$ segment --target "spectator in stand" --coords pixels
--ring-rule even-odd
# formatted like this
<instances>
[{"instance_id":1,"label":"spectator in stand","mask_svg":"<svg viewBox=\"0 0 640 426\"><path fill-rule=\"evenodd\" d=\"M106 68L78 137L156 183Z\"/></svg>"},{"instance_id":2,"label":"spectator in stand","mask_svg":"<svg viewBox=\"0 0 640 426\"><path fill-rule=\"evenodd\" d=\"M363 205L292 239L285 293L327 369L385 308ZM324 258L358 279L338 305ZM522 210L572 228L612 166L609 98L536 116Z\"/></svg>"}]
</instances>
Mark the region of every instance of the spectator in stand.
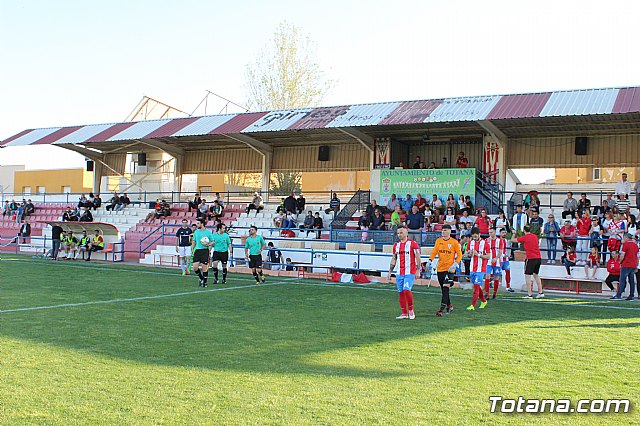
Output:
<instances>
[{"instance_id":1,"label":"spectator in stand","mask_svg":"<svg viewBox=\"0 0 640 426\"><path fill-rule=\"evenodd\" d=\"M63 231L62 227L56 224L54 224L51 231L52 241L51 260L57 260L58 256L61 246L61 242Z\"/></svg>"},{"instance_id":2,"label":"spectator in stand","mask_svg":"<svg viewBox=\"0 0 640 426\"><path fill-rule=\"evenodd\" d=\"M247 215L251 210L256 210L256 214L260 212L260 211L264 209L264 203L263 199L258 192L254 192L254 197L251 203L247 206L246 211Z\"/></svg>"},{"instance_id":3,"label":"spectator in stand","mask_svg":"<svg viewBox=\"0 0 640 426\"><path fill-rule=\"evenodd\" d=\"M314 220L312 211L308 211L307 216L306 215L302 225L300 225L300 229L307 229L307 231L306 235L308 236L310 231L313 227L313 222Z\"/></svg>"},{"instance_id":4,"label":"spectator in stand","mask_svg":"<svg viewBox=\"0 0 640 426\"><path fill-rule=\"evenodd\" d=\"M464 152L460 151L458 157L456 161L456 167L459 168L468 168L469 162L464 153Z\"/></svg>"},{"instance_id":5,"label":"spectator in stand","mask_svg":"<svg viewBox=\"0 0 640 426\"><path fill-rule=\"evenodd\" d=\"M556 259L557 255L557 246L558 236L560 232L560 228L559 224L555 220L554 214L549 214L548 220L544 225L542 230L547 244L547 250L548 264L555 264Z\"/></svg>"},{"instance_id":6,"label":"spectator in stand","mask_svg":"<svg viewBox=\"0 0 640 426\"><path fill-rule=\"evenodd\" d=\"M28 217L35 213L35 207L31 199L29 199L25 207L25 210L23 214L24 217Z\"/></svg>"},{"instance_id":7,"label":"spectator in stand","mask_svg":"<svg viewBox=\"0 0 640 426\"><path fill-rule=\"evenodd\" d=\"M539 213L537 209L533 210L531 210L531 216L529 220L529 223L531 230L532 233L538 235L542 234L543 227L544 221L539 215Z\"/></svg>"},{"instance_id":8,"label":"spectator in stand","mask_svg":"<svg viewBox=\"0 0 640 426\"><path fill-rule=\"evenodd\" d=\"M615 210L617 207L617 203L613 193L611 192L609 192L606 199L608 207L613 210Z\"/></svg>"},{"instance_id":9,"label":"spectator in stand","mask_svg":"<svg viewBox=\"0 0 640 426\"><path fill-rule=\"evenodd\" d=\"M285 198L284 203L285 212L297 212L297 203L295 198L295 194L292 192L290 195Z\"/></svg>"},{"instance_id":10,"label":"spectator in stand","mask_svg":"<svg viewBox=\"0 0 640 426\"><path fill-rule=\"evenodd\" d=\"M196 215L197 219L202 219L206 222L207 220L211 218L211 216L209 213L209 207L206 203L206 199L202 199L201 202L200 206L198 208Z\"/></svg>"},{"instance_id":11,"label":"spectator in stand","mask_svg":"<svg viewBox=\"0 0 640 426\"><path fill-rule=\"evenodd\" d=\"M414 203L414 205L418 208L419 212L424 213L425 210L427 205L427 201L420 195L422 194L417 194L417 197Z\"/></svg>"},{"instance_id":12,"label":"spectator in stand","mask_svg":"<svg viewBox=\"0 0 640 426\"><path fill-rule=\"evenodd\" d=\"M428 168L431 169L435 169L437 168L435 162L430 162L430 164Z\"/></svg>"},{"instance_id":13,"label":"spectator in stand","mask_svg":"<svg viewBox=\"0 0 640 426\"><path fill-rule=\"evenodd\" d=\"M609 237L607 244L609 251L615 250L619 250L622 243L622 239L626 228L622 216L616 213L608 223Z\"/></svg>"},{"instance_id":14,"label":"spectator in stand","mask_svg":"<svg viewBox=\"0 0 640 426\"><path fill-rule=\"evenodd\" d=\"M329 204L329 208L325 210L325 213L329 214L329 213L333 212L334 215L334 219L340 210L340 201L338 197L337 193L333 193L332 199L331 199Z\"/></svg>"},{"instance_id":15,"label":"spectator in stand","mask_svg":"<svg viewBox=\"0 0 640 426\"><path fill-rule=\"evenodd\" d=\"M588 254L590 250L591 240L590 236L591 222L590 211L587 209L582 210L582 215L576 224L577 234L577 243L578 265L586 265Z\"/></svg>"},{"instance_id":16,"label":"spectator in stand","mask_svg":"<svg viewBox=\"0 0 640 426\"><path fill-rule=\"evenodd\" d=\"M372 200L371 203L366 209L367 214L370 219L374 216L376 210L380 210L381 208L382 207L378 205L376 200Z\"/></svg>"},{"instance_id":17,"label":"spectator in stand","mask_svg":"<svg viewBox=\"0 0 640 426\"><path fill-rule=\"evenodd\" d=\"M602 231L603 233L602 226L600 220L597 216L591 216L591 227L589 232L590 238L590 247L593 248L595 247L599 253L599 256L602 256L602 262L604 262L604 255L602 255Z\"/></svg>"},{"instance_id":18,"label":"spectator in stand","mask_svg":"<svg viewBox=\"0 0 640 426\"><path fill-rule=\"evenodd\" d=\"M84 208L89 202L89 201L85 195L86 194L82 194L79 198L79 201L77 206L80 208Z\"/></svg>"},{"instance_id":19,"label":"spectator in stand","mask_svg":"<svg viewBox=\"0 0 640 426\"><path fill-rule=\"evenodd\" d=\"M443 205L441 201L436 194L433 194L432 199L431 205L430 206L433 211L434 214L438 216L442 215L444 210L443 209Z\"/></svg>"},{"instance_id":20,"label":"spectator in stand","mask_svg":"<svg viewBox=\"0 0 640 426\"><path fill-rule=\"evenodd\" d=\"M454 209L450 207L447 207L444 220L444 224L449 225L451 228L452 235L455 239L456 232L457 228L458 229L457 225L457 221Z\"/></svg>"},{"instance_id":21,"label":"spectator in stand","mask_svg":"<svg viewBox=\"0 0 640 426\"><path fill-rule=\"evenodd\" d=\"M576 230L569 220L565 220L564 225L560 230L559 234L561 238L563 248L565 251L569 247L575 250L576 244Z\"/></svg>"},{"instance_id":22,"label":"spectator in stand","mask_svg":"<svg viewBox=\"0 0 640 426\"><path fill-rule=\"evenodd\" d=\"M589 254L586 262L584 266L585 270L585 278L587 279L596 280L596 276L599 265L599 255L597 247L592 247ZM588 273L591 272L591 274Z\"/></svg>"},{"instance_id":23,"label":"spectator in stand","mask_svg":"<svg viewBox=\"0 0 640 426\"><path fill-rule=\"evenodd\" d=\"M146 223L150 223L155 218L160 218L162 209L161 203L160 199L157 199L154 205L154 211L149 213L146 217L144 221Z\"/></svg>"},{"instance_id":24,"label":"spectator in stand","mask_svg":"<svg viewBox=\"0 0 640 426\"><path fill-rule=\"evenodd\" d=\"M621 300L626 288L627 281L629 282L630 288L630 292L626 300L633 300L635 292L635 271L638 266L638 245L634 242L632 237L629 233L625 233L622 240L621 253L621 259L620 284L617 293L610 299L617 300Z\"/></svg>"},{"instance_id":25,"label":"spectator in stand","mask_svg":"<svg viewBox=\"0 0 640 426\"><path fill-rule=\"evenodd\" d=\"M361 235L361 239L364 243L368 238L368 231L371 224L370 218L368 214L366 209L361 211L361 215L358 220L358 229L362 230Z\"/></svg>"},{"instance_id":26,"label":"spectator in stand","mask_svg":"<svg viewBox=\"0 0 640 426\"><path fill-rule=\"evenodd\" d=\"M385 218L380 209L376 209L373 216L371 218L371 222L370 229L376 231L381 231L386 230ZM374 236L375 238L375 233Z\"/></svg>"},{"instance_id":27,"label":"spectator in stand","mask_svg":"<svg viewBox=\"0 0 640 426\"><path fill-rule=\"evenodd\" d=\"M567 198L563 201L563 206L562 219L566 219L568 217L575 218L578 205L577 200L573 197L573 193L569 191L567 194Z\"/></svg>"},{"instance_id":28,"label":"spectator in stand","mask_svg":"<svg viewBox=\"0 0 640 426\"><path fill-rule=\"evenodd\" d=\"M511 227L509 222L503 210L499 210L498 215L494 222L494 225L496 229L496 231L499 235L501 229L505 229L507 232L511 232ZM463 216L460 218L461 222L463 217L464 219L464 213ZM467 216L468 218L468 213Z\"/></svg>"},{"instance_id":29,"label":"spectator in stand","mask_svg":"<svg viewBox=\"0 0 640 426\"><path fill-rule=\"evenodd\" d=\"M16 223L21 223L25 209L25 203L21 203L18 207L16 214Z\"/></svg>"},{"instance_id":30,"label":"spectator in stand","mask_svg":"<svg viewBox=\"0 0 640 426\"><path fill-rule=\"evenodd\" d=\"M535 209L539 211L540 203L537 191L530 191L527 195L524 200L524 206L527 214L530 218L532 213Z\"/></svg>"},{"instance_id":31,"label":"spectator in stand","mask_svg":"<svg viewBox=\"0 0 640 426\"><path fill-rule=\"evenodd\" d=\"M218 219L222 217L223 215L223 209L218 200L216 200L218 199L214 200L213 204L210 209L211 215L214 219Z\"/></svg>"},{"instance_id":32,"label":"spectator in stand","mask_svg":"<svg viewBox=\"0 0 640 426\"><path fill-rule=\"evenodd\" d=\"M634 184L633 189L633 194L635 194L636 200L636 208L640 210L640 180L639 180Z\"/></svg>"},{"instance_id":33,"label":"spectator in stand","mask_svg":"<svg viewBox=\"0 0 640 426\"><path fill-rule=\"evenodd\" d=\"M634 239L638 232L638 225L636 220L636 216L632 214L629 214L628 217L626 228L627 232L630 233Z\"/></svg>"},{"instance_id":34,"label":"spectator in stand","mask_svg":"<svg viewBox=\"0 0 640 426\"><path fill-rule=\"evenodd\" d=\"M461 215L459 219L459 221L462 225L466 227L466 223L471 223L471 224L475 223L475 219L469 215L469 211L465 209L466 210L463 210Z\"/></svg>"},{"instance_id":35,"label":"spectator in stand","mask_svg":"<svg viewBox=\"0 0 640 426\"><path fill-rule=\"evenodd\" d=\"M79 222L93 222L93 217L89 207L85 207L84 212L83 210L82 214L79 219Z\"/></svg>"},{"instance_id":36,"label":"spectator in stand","mask_svg":"<svg viewBox=\"0 0 640 426\"><path fill-rule=\"evenodd\" d=\"M286 211L285 206L285 198L281 198L281 200L277 208L276 209L276 213L284 212Z\"/></svg>"},{"instance_id":37,"label":"spectator in stand","mask_svg":"<svg viewBox=\"0 0 640 426\"><path fill-rule=\"evenodd\" d=\"M465 207L468 211L471 216L474 212L474 206L471 200L471 197L467 195L468 196L465 196Z\"/></svg>"},{"instance_id":38,"label":"spectator in stand","mask_svg":"<svg viewBox=\"0 0 640 426\"><path fill-rule=\"evenodd\" d=\"M423 214L419 212L418 206L413 205L411 213L407 213L406 220L406 226L409 230L409 234L415 238L415 234L421 232L423 228L425 221Z\"/></svg>"},{"instance_id":39,"label":"spectator in stand","mask_svg":"<svg viewBox=\"0 0 640 426\"><path fill-rule=\"evenodd\" d=\"M577 211L579 219L580 218L582 218L584 210L591 210L591 201L587 198L586 193L582 193L581 196L580 200L578 200Z\"/></svg>"},{"instance_id":40,"label":"spectator in stand","mask_svg":"<svg viewBox=\"0 0 640 426\"><path fill-rule=\"evenodd\" d=\"M285 270L286 271L295 271L296 269L293 263L291 258L286 258L285 265L284 264Z\"/></svg>"},{"instance_id":41,"label":"spectator in stand","mask_svg":"<svg viewBox=\"0 0 640 426\"><path fill-rule=\"evenodd\" d=\"M461 224L461 228L460 233L461 238L465 237L471 238L471 230L473 226L473 223L471 222L466 222L463 224Z\"/></svg>"},{"instance_id":42,"label":"spectator in stand","mask_svg":"<svg viewBox=\"0 0 640 426\"><path fill-rule=\"evenodd\" d=\"M283 257L281 252L279 249L275 248L273 242L269 242L267 245L268 247L267 260L269 269L274 270L282 270L282 263Z\"/></svg>"},{"instance_id":43,"label":"spectator in stand","mask_svg":"<svg viewBox=\"0 0 640 426\"><path fill-rule=\"evenodd\" d=\"M219 206L223 209L224 209L224 200L222 196L221 196L219 192L216 192L215 194L214 201L218 201Z\"/></svg>"},{"instance_id":44,"label":"spectator in stand","mask_svg":"<svg viewBox=\"0 0 640 426\"><path fill-rule=\"evenodd\" d=\"M131 202L129 198L125 192L120 198L121 203L120 206L121 206L120 209L121 210L127 207L131 204Z\"/></svg>"},{"instance_id":45,"label":"spectator in stand","mask_svg":"<svg viewBox=\"0 0 640 426\"><path fill-rule=\"evenodd\" d=\"M23 244L27 244L27 239L30 238L31 232L31 226L28 218L29 217L25 218L21 226L19 231L18 236L22 238L22 242Z\"/></svg>"},{"instance_id":46,"label":"spectator in stand","mask_svg":"<svg viewBox=\"0 0 640 426\"><path fill-rule=\"evenodd\" d=\"M324 227L322 218L320 216L319 212L316 212L315 215L313 224L313 228L317 230L316 234L316 238L319 239L321 238L321 231Z\"/></svg>"},{"instance_id":47,"label":"spectator in stand","mask_svg":"<svg viewBox=\"0 0 640 426\"><path fill-rule=\"evenodd\" d=\"M511 222L513 226L513 231L516 233L520 232L524 232L524 226L528 223L528 219L527 215L523 213L523 208L521 204L516 207L516 212L513 217Z\"/></svg>"},{"instance_id":48,"label":"spectator in stand","mask_svg":"<svg viewBox=\"0 0 640 426\"><path fill-rule=\"evenodd\" d=\"M458 204L457 208L456 209L459 214L461 214L464 209L466 209L466 204L464 195L460 195L457 202Z\"/></svg>"},{"instance_id":49,"label":"spectator in stand","mask_svg":"<svg viewBox=\"0 0 640 426\"><path fill-rule=\"evenodd\" d=\"M399 165L395 168L398 169L405 169L405 165L404 162L401 161L397 164Z\"/></svg>"},{"instance_id":50,"label":"spectator in stand","mask_svg":"<svg viewBox=\"0 0 640 426\"><path fill-rule=\"evenodd\" d=\"M427 231L431 229L431 225L435 220L436 224L439 221L437 217L436 217L430 207L427 205L423 214L424 214L425 218L425 231Z\"/></svg>"},{"instance_id":51,"label":"spectator in stand","mask_svg":"<svg viewBox=\"0 0 640 426\"><path fill-rule=\"evenodd\" d=\"M297 215L298 214L302 214L305 209L306 204L306 200L301 192L296 200Z\"/></svg>"},{"instance_id":52,"label":"spectator in stand","mask_svg":"<svg viewBox=\"0 0 640 426\"><path fill-rule=\"evenodd\" d=\"M110 201L108 205L106 205L106 210L109 211L114 210L117 206L120 201L120 199L117 193L114 192L114 194Z\"/></svg>"},{"instance_id":53,"label":"spectator in stand","mask_svg":"<svg viewBox=\"0 0 640 426\"><path fill-rule=\"evenodd\" d=\"M488 216L486 210L482 209L474 224L479 230L482 237L486 237L489 233L489 229L491 228L492 222Z\"/></svg>"},{"instance_id":54,"label":"spectator in stand","mask_svg":"<svg viewBox=\"0 0 640 426\"><path fill-rule=\"evenodd\" d=\"M93 206L94 211L98 209L97 208L101 207L102 203L102 200L99 194L95 194L95 196L93 199L92 208Z\"/></svg>"},{"instance_id":55,"label":"spectator in stand","mask_svg":"<svg viewBox=\"0 0 640 426\"><path fill-rule=\"evenodd\" d=\"M167 217L171 215L170 209L171 207L169 203L165 200L162 200L161 203L161 208L162 216Z\"/></svg>"},{"instance_id":56,"label":"spectator in stand","mask_svg":"<svg viewBox=\"0 0 640 426\"><path fill-rule=\"evenodd\" d=\"M401 213L401 207L397 204L394 210L394 211L391 215L391 229L394 233L395 236L396 234L397 228L401 226L402 226L403 223L400 215Z\"/></svg>"},{"instance_id":57,"label":"spectator in stand","mask_svg":"<svg viewBox=\"0 0 640 426\"><path fill-rule=\"evenodd\" d=\"M608 247L608 241L611 235L609 227L613 220L613 211L608 211L605 216L601 222L602 231L601 233L603 245L603 252L612 251L612 248ZM603 254L603 261L606 260L606 254Z\"/></svg>"},{"instance_id":58,"label":"spectator in stand","mask_svg":"<svg viewBox=\"0 0 640 426\"><path fill-rule=\"evenodd\" d=\"M72 221L72 212L70 207L68 206L66 211L64 211L62 217L62 221Z\"/></svg>"},{"instance_id":59,"label":"spectator in stand","mask_svg":"<svg viewBox=\"0 0 640 426\"><path fill-rule=\"evenodd\" d=\"M74 207L72 211L71 221L78 222L81 214L77 207Z\"/></svg>"},{"instance_id":60,"label":"spectator in stand","mask_svg":"<svg viewBox=\"0 0 640 426\"><path fill-rule=\"evenodd\" d=\"M386 206L386 211L383 212L386 213L390 213L394 212L397 205L400 205L400 201L396 198L396 194L392 194L391 197Z\"/></svg>"},{"instance_id":61,"label":"spectator in stand","mask_svg":"<svg viewBox=\"0 0 640 426\"><path fill-rule=\"evenodd\" d=\"M419 169L420 167L421 169L420 164L422 161L421 162L421 158L418 154L418 156L416 156L415 161L412 168L415 169Z\"/></svg>"},{"instance_id":62,"label":"spectator in stand","mask_svg":"<svg viewBox=\"0 0 640 426\"><path fill-rule=\"evenodd\" d=\"M630 207L630 203L627 197L627 194L623 193L621 193L620 195L619 193L619 198L616 203L618 213L622 214L624 215L628 213Z\"/></svg>"},{"instance_id":63,"label":"spectator in stand","mask_svg":"<svg viewBox=\"0 0 640 426\"><path fill-rule=\"evenodd\" d=\"M297 213L288 210L285 215L283 222L283 228L288 229L298 228L297 227Z\"/></svg>"},{"instance_id":64,"label":"spectator in stand","mask_svg":"<svg viewBox=\"0 0 640 426\"><path fill-rule=\"evenodd\" d=\"M426 169L426 165L425 162L420 162L419 167L419 169Z\"/></svg>"},{"instance_id":65,"label":"spectator in stand","mask_svg":"<svg viewBox=\"0 0 640 426\"><path fill-rule=\"evenodd\" d=\"M632 194L633 192L633 187L631 183L627 179L627 173L622 173L620 181L616 183L615 189L615 193L616 195L627 194Z\"/></svg>"},{"instance_id":66,"label":"spectator in stand","mask_svg":"<svg viewBox=\"0 0 640 426\"><path fill-rule=\"evenodd\" d=\"M606 279L605 278L605 283L611 291L615 291L613 283L619 283L620 277L621 266L619 256L619 252L615 250L611 252L611 258L607 262L607 266L606 264L608 275Z\"/></svg>"},{"instance_id":67,"label":"spectator in stand","mask_svg":"<svg viewBox=\"0 0 640 426\"><path fill-rule=\"evenodd\" d=\"M188 210L190 213L192 209L197 211L202 202L202 200L199 193L195 193L194 195L194 199L193 200L188 202Z\"/></svg>"},{"instance_id":68,"label":"spectator in stand","mask_svg":"<svg viewBox=\"0 0 640 426\"><path fill-rule=\"evenodd\" d=\"M573 247L569 245L566 249L566 253L562 256L561 261L564 266L565 266L567 274L566 277L571 279L571 267L575 267L577 264L577 256Z\"/></svg>"},{"instance_id":69,"label":"spectator in stand","mask_svg":"<svg viewBox=\"0 0 640 426\"><path fill-rule=\"evenodd\" d=\"M601 206L595 206L593 212L593 214L599 217L599 218L603 218L606 213L612 209L609 205L609 201L607 200L603 200ZM614 203L614 204L616 203L613 199Z\"/></svg>"},{"instance_id":70,"label":"spectator in stand","mask_svg":"<svg viewBox=\"0 0 640 426\"><path fill-rule=\"evenodd\" d=\"M445 204L445 208L448 209L450 208L453 209L454 213L457 211L458 204L453 195L454 194L449 194Z\"/></svg>"},{"instance_id":71,"label":"spectator in stand","mask_svg":"<svg viewBox=\"0 0 640 426\"><path fill-rule=\"evenodd\" d=\"M410 194L407 194L405 199L403 199L400 203L402 210L406 213L410 212L412 207L414 204L414 202Z\"/></svg>"},{"instance_id":72,"label":"spectator in stand","mask_svg":"<svg viewBox=\"0 0 640 426\"><path fill-rule=\"evenodd\" d=\"M282 210L281 210L277 212L275 217L273 218L273 222L274 228L282 228L284 223L285 215L284 211Z\"/></svg>"},{"instance_id":73,"label":"spectator in stand","mask_svg":"<svg viewBox=\"0 0 640 426\"><path fill-rule=\"evenodd\" d=\"M9 202L10 201L6 200L4 205L3 212L3 217L9 215L9 216L11 215L11 211L9 206Z\"/></svg>"},{"instance_id":74,"label":"spectator in stand","mask_svg":"<svg viewBox=\"0 0 640 426\"><path fill-rule=\"evenodd\" d=\"M13 199L9 205L9 209L10 215L16 214L16 213L18 209L18 203L15 202Z\"/></svg>"}]
</instances>

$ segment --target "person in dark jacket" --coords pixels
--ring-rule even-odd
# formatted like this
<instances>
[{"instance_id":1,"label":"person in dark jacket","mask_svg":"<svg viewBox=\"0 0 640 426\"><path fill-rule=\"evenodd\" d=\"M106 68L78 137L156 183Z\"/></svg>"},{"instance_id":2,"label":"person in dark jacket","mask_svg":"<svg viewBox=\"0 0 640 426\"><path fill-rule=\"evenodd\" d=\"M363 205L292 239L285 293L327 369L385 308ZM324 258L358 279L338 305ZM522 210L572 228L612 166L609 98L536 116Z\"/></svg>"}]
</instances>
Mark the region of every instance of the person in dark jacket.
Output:
<instances>
[{"instance_id":1,"label":"person in dark jacket","mask_svg":"<svg viewBox=\"0 0 640 426\"><path fill-rule=\"evenodd\" d=\"M51 256L52 260L57 260L61 245L61 241L62 235L64 231L59 225L55 224L52 228L52 245Z\"/></svg>"},{"instance_id":2,"label":"person in dark jacket","mask_svg":"<svg viewBox=\"0 0 640 426\"><path fill-rule=\"evenodd\" d=\"M25 218L20 228L18 236L22 238L23 245L27 243L27 238L29 238L31 234L31 226L29 222L28 218Z\"/></svg>"},{"instance_id":3,"label":"person in dark jacket","mask_svg":"<svg viewBox=\"0 0 640 426\"><path fill-rule=\"evenodd\" d=\"M93 222L93 217L89 207L85 207L85 209L82 214L79 220L81 222Z\"/></svg>"},{"instance_id":4,"label":"person in dark jacket","mask_svg":"<svg viewBox=\"0 0 640 426\"><path fill-rule=\"evenodd\" d=\"M196 210L197 211L202 201L200 195L197 193L196 193L193 200L188 202L188 210L190 213L192 209Z\"/></svg>"},{"instance_id":5,"label":"person in dark jacket","mask_svg":"<svg viewBox=\"0 0 640 426\"><path fill-rule=\"evenodd\" d=\"M376 209L372 218L371 219L371 224L370 229L378 231L385 230L386 226L384 217L381 213L380 209Z\"/></svg>"},{"instance_id":6,"label":"person in dark jacket","mask_svg":"<svg viewBox=\"0 0 640 426\"><path fill-rule=\"evenodd\" d=\"M285 198L284 203L285 212L297 212L297 203L293 193L292 193L287 197Z\"/></svg>"},{"instance_id":7,"label":"person in dark jacket","mask_svg":"<svg viewBox=\"0 0 640 426\"><path fill-rule=\"evenodd\" d=\"M316 238L320 240L321 235L321 231L324 227L322 218L320 216L319 212L316 212L315 215L313 223L313 228L318 230L316 233Z\"/></svg>"},{"instance_id":8,"label":"person in dark jacket","mask_svg":"<svg viewBox=\"0 0 640 426\"><path fill-rule=\"evenodd\" d=\"M298 198L296 200L297 210L298 214L302 214L303 210L304 211L306 203L306 199L303 196L303 194L299 194Z\"/></svg>"}]
</instances>

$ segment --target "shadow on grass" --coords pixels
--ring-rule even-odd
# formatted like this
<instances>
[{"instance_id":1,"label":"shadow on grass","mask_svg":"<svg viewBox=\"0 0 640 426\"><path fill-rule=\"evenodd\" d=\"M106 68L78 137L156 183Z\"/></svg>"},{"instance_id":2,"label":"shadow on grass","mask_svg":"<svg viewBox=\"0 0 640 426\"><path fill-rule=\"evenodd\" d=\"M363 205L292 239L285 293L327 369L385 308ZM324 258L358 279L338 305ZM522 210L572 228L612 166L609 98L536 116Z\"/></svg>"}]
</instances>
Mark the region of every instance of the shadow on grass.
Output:
<instances>
[{"instance_id":1,"label":"shadow on grass","mask_svg":"<svg viewBox=\"0 0 640 426\"><path fill-rule=\"evenodd\" d=\"M383 368L354 367L350 364L367 365L366 351L376 351L376 345L420 336L433 336L432 344L438 346L438 334L462 328L498 325L508 327L510 323L540 320L548 321L629 319L634 315L629 312L555 305L491 302L487 310L470 313L462 309L469 299L457 297L453 299L457 309L451 316L437 318L433 315L439 304L438 294L416 294L416 310L419 317L414 321L395 321L398 310L395 292L296 285L292 284L267 287L252 287L228 291L135 302L0 314L0 332L5 336L148 364L246 372L300 374L371 378L402 376L408 373L394 367L393 361ZM113 285L113 276L106 273L93 276L93 280L85 283L74 279L70 283L77 292L91 292L93 287ZM148 279L159 280L152 285L163 285L166 293L177 288L185 290L185 281L179 278L158 276ZM345 351L345 362L335 366L336 354L331 355L332 365L319 365L317 356L334 351ZM594 324L549 326L545 328L594 327L612 328L636 326L640 323L612 324L601 322ZM124 287L140 285L133 276L130 282L118 283ZM240 276L235 276L233 285L239 285Z\"/></svg>"}]
</instances>

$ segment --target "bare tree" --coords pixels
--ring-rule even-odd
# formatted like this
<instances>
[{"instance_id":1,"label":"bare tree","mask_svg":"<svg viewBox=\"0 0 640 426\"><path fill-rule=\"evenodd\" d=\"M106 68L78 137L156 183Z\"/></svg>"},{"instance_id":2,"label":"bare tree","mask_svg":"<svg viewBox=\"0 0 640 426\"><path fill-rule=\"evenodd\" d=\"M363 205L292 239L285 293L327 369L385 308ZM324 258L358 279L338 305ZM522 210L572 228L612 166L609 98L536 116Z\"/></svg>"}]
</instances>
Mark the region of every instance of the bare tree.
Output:
<instances>
[{"instance_id":1,"label":"bare tree","mask_svg":"<svg viewBox=\"0 0 640 426\"><path fill-rule=\"evenodd\" d=\"M314 106L318 106L326 94L332 87L334 82L325 78L324 73L317 62L315 48L310 38L302 34L299 28L283 21L278 27L272 40L265 46L260 54L253 63L247 65L245 89L247 98L246 103L251 111L287 109Z\"/></svg>"}]
</instances>

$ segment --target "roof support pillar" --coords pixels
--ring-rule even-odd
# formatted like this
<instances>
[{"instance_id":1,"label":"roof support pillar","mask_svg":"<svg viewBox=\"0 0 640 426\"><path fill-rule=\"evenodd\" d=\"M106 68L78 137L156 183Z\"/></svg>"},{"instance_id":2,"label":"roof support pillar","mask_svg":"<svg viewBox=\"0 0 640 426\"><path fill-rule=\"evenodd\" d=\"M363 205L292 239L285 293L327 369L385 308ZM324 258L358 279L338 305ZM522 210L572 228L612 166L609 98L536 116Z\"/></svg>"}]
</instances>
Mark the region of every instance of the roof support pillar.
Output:
<instances>
[{"instance_id":1,"label":"roof support pillar","mask_svg":"<svg viewBox=\"0 0 640 426\"><path fill-rule=\"evenodd\" d=\"M484 158L484 171L489 173L497 169L496 181L504 187L506 183L506 171L507 167L506 160L506 149L508 138L491 120L481 120L477 122L483 129L489 133L490 138L484 138L483 144Z\"/></svg>"}]
</instances>

